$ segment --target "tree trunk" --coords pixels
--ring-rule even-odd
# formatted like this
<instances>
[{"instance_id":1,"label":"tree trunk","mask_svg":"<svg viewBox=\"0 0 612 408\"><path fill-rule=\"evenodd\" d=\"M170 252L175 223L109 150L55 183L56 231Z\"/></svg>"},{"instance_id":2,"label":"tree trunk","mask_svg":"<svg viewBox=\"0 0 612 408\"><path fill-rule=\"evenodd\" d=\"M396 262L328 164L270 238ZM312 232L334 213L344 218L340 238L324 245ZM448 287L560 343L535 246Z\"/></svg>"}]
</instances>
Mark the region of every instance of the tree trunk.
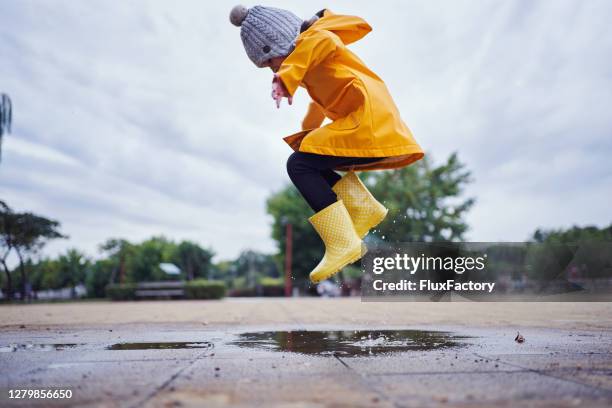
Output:
<instances>
[{"instance_id":1,"label":"tree trunk","mask_svg":"<svg viewBox=\"0 0 612 408\"><path fill-rule=\"evenodd\" d=\"M21 285L20 290L21 296L21 300L24 301L26 300L26 289L27 281L25 269L25 266L23 262L23 258L20 252L21 251L16 251L19 259L19 268L21 276Z\"/></svg>"},{"instance_id":2,"label":"tree trunk","mask_svg":"<svg viewBox=\"0 0 612 408\"><path fill-rule=\"evenodd\" d=\"M192 280L194 279L194 267L192 262L191 259L189 259L187 265L188 271L188 275L187 280L191 281Z\"/></svg>"},{"instance_id":3,"label":"tree trunk","mask_svg":"<svg viewBox=\"0 0 612 408\"><path fill-rule=\"evenodd\" d=\"M118 266L114 266L109 279L109 284L114 284L116 280L117 274L118 276L118 271L119 267Z\"/></svg>"},{"instance_id":4,"label":"tree trunk","mask_svg":"<svg viewBox=\"0 0 612 408\"><path fill-rule=\"evenodd\" d=\"M10 271L4 259L1 260L6 276L7 280L6 287L6 296L8 300L12 299L13 295L13 291L12 282Z\"/></svg>"},{"instance_id":5,"label":"tree trunk","mask_svg":"<svg viewBox=\"0 0 612 408\"><path fill-rule=\"evenodd\" d=\"M120 255L119 272L119 283L122 284L124 283L125 277L125 262L124 255L122 254Z\"/></svg>"}]
</instances>

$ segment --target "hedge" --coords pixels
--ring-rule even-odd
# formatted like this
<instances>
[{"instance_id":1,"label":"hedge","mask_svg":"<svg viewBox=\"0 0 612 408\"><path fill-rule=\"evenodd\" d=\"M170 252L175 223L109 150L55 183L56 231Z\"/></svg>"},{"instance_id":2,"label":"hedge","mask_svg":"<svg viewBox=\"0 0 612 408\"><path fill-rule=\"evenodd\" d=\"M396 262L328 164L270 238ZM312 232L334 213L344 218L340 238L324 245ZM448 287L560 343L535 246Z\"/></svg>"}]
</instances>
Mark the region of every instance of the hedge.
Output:
<instances>
[{"instance_id":1,"label":"hedge","mask_svg":"<svg viewBox=\"0 0 612 408\"><path fill-rule=\"evenodd\" d=\"M107 297L113 300L135 300L136 298L135 294L137 285L134 283L129 283L127 284L111 284L107 285L105 291Z\"/></svg>"},{"instance_id":2,"label":"hedge","mask_svg":"<svg viewBox=\"0 0 612 408\"><path fill-rule=\"evenodd\" d=\"M184 288L185 298L190 299L219 299L224 297L226 293L226 284L222 281L211 281L204 279L198 279L186 282L185 281ZM138 283L127 283L125 284L110 284L106 286L106 296L113 300L137 300L136 291L138 288ZM154 287L149 287L146 289L154 289Z\"/></svg>"},{"instance_id":3,"label":"hedge","mask_svg":"<svg viewBox=\"0 0 612 408\"><path fill-rule=\"evenodd\" d=\"M253 288L249 288L231 289L228 294L228 295L232 297L253 297L257 296L256 288L252 287Z\"/></svg>"},{"instance_id":4,"label":"hedge","mask_svg":"<svg viewBox=\"0 0 612 408\"><path fill-rule=\"evenodd\" d=\"M261 296L268 297L280 297L285 296L285 279L281 277L282 278L276 278L264 277L259 281L260 288L259 292Z\"/></svg>"},{"instance_id":5,"label":"hedge","mask_svg":"<svg viewBox=\"0 0 612 408\"><path fill-rule=\"evenodd\" d=\"M285 296L285 287L284 278L277 278L263 277L258 280L258 284L254 287L244 288L242 287L238 288L234 288L229 291L228 295L232 297L255 297L259 296L268 297L280 297Z\"/></svg>"},{"instance_id":6,"label":"hedge","mask_svg":"<svg viewBox=\"0 0 612 408\"><path fill-rule=\"evenodd\" d=\"M185 296L189 299L220 299L224 297L226 293L226 284L222 281L217 281L201 279L191 280L185 283Z\"/></svg>"}]
</instances>

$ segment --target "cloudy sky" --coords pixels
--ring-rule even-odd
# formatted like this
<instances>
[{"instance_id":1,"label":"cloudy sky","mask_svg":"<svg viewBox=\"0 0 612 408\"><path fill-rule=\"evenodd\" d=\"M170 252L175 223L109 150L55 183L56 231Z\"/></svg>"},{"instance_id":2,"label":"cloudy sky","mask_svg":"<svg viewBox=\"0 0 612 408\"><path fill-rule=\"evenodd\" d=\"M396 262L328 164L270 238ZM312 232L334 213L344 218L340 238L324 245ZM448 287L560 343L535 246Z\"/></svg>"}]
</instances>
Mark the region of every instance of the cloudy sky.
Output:
<instances>
[{"instance_id":1,"label":"cloudy sky","mask_svg":"<svg viewBox=\"0 0 612 408\"><path fill-rule=\"evenodd\" d=\"M245 248L274 252L264 199L289 182L284 163L291 151L280 138L298 129L308 101L305 91L299 91L293 106L276 109L270 95L271 71L254 67L245 55L237 29L227 21L233 2L214 1L3 0L0 16L0 91L11 95L15 109L13 133L5 137L0 168L0 198L19 211L29 210L59 220L70 239L56 242L45 248L48 256L74 246L94 256L99 243L112 236L138 241L161 233L174 240L190 239L215 249L218 260L232 258ZM474 181L466 193L478 200L469 217L471 241L526 240L536 227L567 227L573 225L606 225L612 221L612 1L572 1L349 1L269 1L262 4L286 8L306 19L325 6L337 13L361 15L373 26L373 32L351 48L386 81L407 125L435 164L455 150L473 173Z\"/></svg>"}]
</instances>

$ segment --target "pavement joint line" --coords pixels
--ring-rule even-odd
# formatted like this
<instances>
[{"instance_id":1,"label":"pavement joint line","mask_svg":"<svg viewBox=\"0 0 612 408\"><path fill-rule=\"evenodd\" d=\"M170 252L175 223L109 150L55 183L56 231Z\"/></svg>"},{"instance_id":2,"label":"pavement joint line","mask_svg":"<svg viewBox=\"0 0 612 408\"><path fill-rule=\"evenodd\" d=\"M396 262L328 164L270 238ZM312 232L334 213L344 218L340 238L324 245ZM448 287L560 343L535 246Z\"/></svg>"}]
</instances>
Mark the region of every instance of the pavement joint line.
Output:
<instances>
[{"instance_id":1,"label":"pavement joint line","mask_svg":"<svg viewBox=\"0 0 612 408\"><path fill-rule=\"evenodd\" d=\"M335 358L344 366L348 369L351 369L347 363L342 360L339 356L335 355L334 354L334 358Z\"/></svg>"},{"instance_id":2,"label":"pavement joint line","mask_svg":"<svg viewBox=\"0 0 612 408\"><path fill-rule=\"evenodd\" d=\"M190 367L203 357L209 356L208 355L209 350L208 350L198 355L186 365L179 369L165 381L159 386L155 388L152 392L139 402L135 403L136 404L130 406L130 408L138 408L143 406L149 401L153 398L161 391L166 388L169 384L181 375L186 369Z\"/></svg>"},{"instance_id":3,"label":"pavement joint line","mask_svg":"<svg viewBox=\"0 0 612 408\"><path fill-rule=\"evenodd\" d=\"M543 370L535 369L521 366L517 364L511 363L505 361L499 360L499 363L505 364L514 367L518 368L544 376L568 382L594 389L598 391L603 391L608 395L612 396L612 390L610 389L586 383L568 378L552 375ZM472 353L480 358L487 358L477 353Z\"/></svg>"},{"instance_id":4,"label":"pavement joint line","mask_svg":"<svg viewBox=\"0 0 612 408\"><path fill-rule=\"evenodd\" d=\"M509 374L523 373L530 372L530 370L524 369L516 371L500 370L494 370L472 371L429 371L425 372L421 371L417 372L399 372L369 373L368 375L373 377L396 376L411 376L416 375L420 376L435 375L453 375L457 374L464 375L492 374L498 373Z\"/></svg>"},{"instance_id":5,"label":"pavement joint line","mask_svg":"<svg viewBox=\"0 0 612 408\"><path fill-rule=\"evenodd\" d=\"M549 356L553 355L549 352L544 353L531 353L501 354L488 354L487 359L491 360L495 358L499 358L503 356ZM601 355L612 356L612 353L606 352L563 352L556 355L561 355L568 356L566 355L575 356L582 356L597 355ZM479 357L483 358L484 354Z\"/></svg>"},{"instance_id":6,"label":"pavement joint line","mask_svg":"<svg viewBox=\"0 0 612 408\"><path fill-rule=\"evenodd\" d=\"M364 386L372 391L377 395L383 400L391 403L394 407L398 408L402 408L403 406L393 399L389 397L381 391L376 387L366 380L367 375L359 372L349 365L337 355L334 355L334 358L340 362L346 369L353 373L358 378L360 383L364 384Z\"/></svg>"},{"instance_id":7,"label":"pavement joint line","mask_svg":"<svg viewBox=\"0 0 612 408\"><path fill-rule=\"evenodd\" d=\"M367 388L369 388L382 397L382 399L388 401L392 403L394 407L401 408L409 407L399 402L394 398L388 397L374 385L371 382L367 381L367 378L374 378L376 377L366 373L358 373L366 385ZM429 406L431 405L431 400L420 395L410 395L409 397L414 403L417 399L422 407Z\"/></svg>"},{"instance_id":8,"label":"pavement joint line","mask_svg":"<svg viewBox=\"0 0 612 408\"><path fill-rule=\"evenodd\" d=\"M68 364L77 364L108 363L112 363L135 362L151 362L174 361L191 361L191 359L183 358L169 358L165 359L130 359L108 360L99 360L101 361L94 360L90 360L72 361Z\"/></svg>"}]
</instances>

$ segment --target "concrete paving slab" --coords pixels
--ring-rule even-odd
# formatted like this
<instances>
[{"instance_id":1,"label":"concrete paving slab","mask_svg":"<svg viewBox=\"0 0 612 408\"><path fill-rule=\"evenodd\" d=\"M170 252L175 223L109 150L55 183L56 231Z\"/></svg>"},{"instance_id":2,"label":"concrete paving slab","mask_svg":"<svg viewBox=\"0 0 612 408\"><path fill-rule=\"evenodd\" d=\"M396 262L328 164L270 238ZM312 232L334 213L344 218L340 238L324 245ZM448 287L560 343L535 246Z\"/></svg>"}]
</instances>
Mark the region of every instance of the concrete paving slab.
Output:
<instances>
[{"instance_id":1,"label":"concrete paving slab","mask_svg":"<svg viewBox=\"0 0 612 408\"><path fill-rule=\"evenodd\" d=\"M413 354L404 354L396 356L381 356L368 358L342 359L349 367L364 375L384 375L421 374L454 373L458 375L477 372L485 373L524 371L528 370L517 366L505 364L498 360L483 358L468 352L464 353L461 349L455 352L432 352Z\"/></svg>"},{"instance_id":2,"label":"concrete paving slab","mask_svg":"<svg viewBox=\"0 0 612 408\"><path fill-rule=\"evenodd\" d=\"M612 354L608 353L582 353L570 354L564 353L560 355L539 355L496 355L495 357L500 360L501 364L513 367L518 370L528 370L554 377L607 390L612 392Z\"/></svg>"},{"instance_id":3,"label":"concrete paving slab","mask_svg":"<svg viewBox=\"0 0 612 408\"><path fill-rule=\"evenodd\" d=\"M238 381L234 383L221 381L206 385L206 387L178 384L174 389L161 392L146 402L146 406L155 407L169 407L174 406L193 407L322 407L395 407L394 403L385 396L365 385L360 378L352 376L304 376L299 378L299 382L292 382L257 380Z\"/></svg>"},{"instance_id":4,"label":"concrete paving slab","mask_svg":"<svg viewBox=\"0 0 612 408\"><path fill-rule=\"evenodd\" d=\"M368 376L368 380L382 393L392 399L398 406L409 407L438 406L461 406L465 405L480 406L528 406L535 405L560 406L576 406L577 401L580 401L579 406L608 406L612 401L610 393L595 388L530 372L509 372L489 373L442 374L438 373L433 374L379 375Z\"/></svg>"}]
</instances>

